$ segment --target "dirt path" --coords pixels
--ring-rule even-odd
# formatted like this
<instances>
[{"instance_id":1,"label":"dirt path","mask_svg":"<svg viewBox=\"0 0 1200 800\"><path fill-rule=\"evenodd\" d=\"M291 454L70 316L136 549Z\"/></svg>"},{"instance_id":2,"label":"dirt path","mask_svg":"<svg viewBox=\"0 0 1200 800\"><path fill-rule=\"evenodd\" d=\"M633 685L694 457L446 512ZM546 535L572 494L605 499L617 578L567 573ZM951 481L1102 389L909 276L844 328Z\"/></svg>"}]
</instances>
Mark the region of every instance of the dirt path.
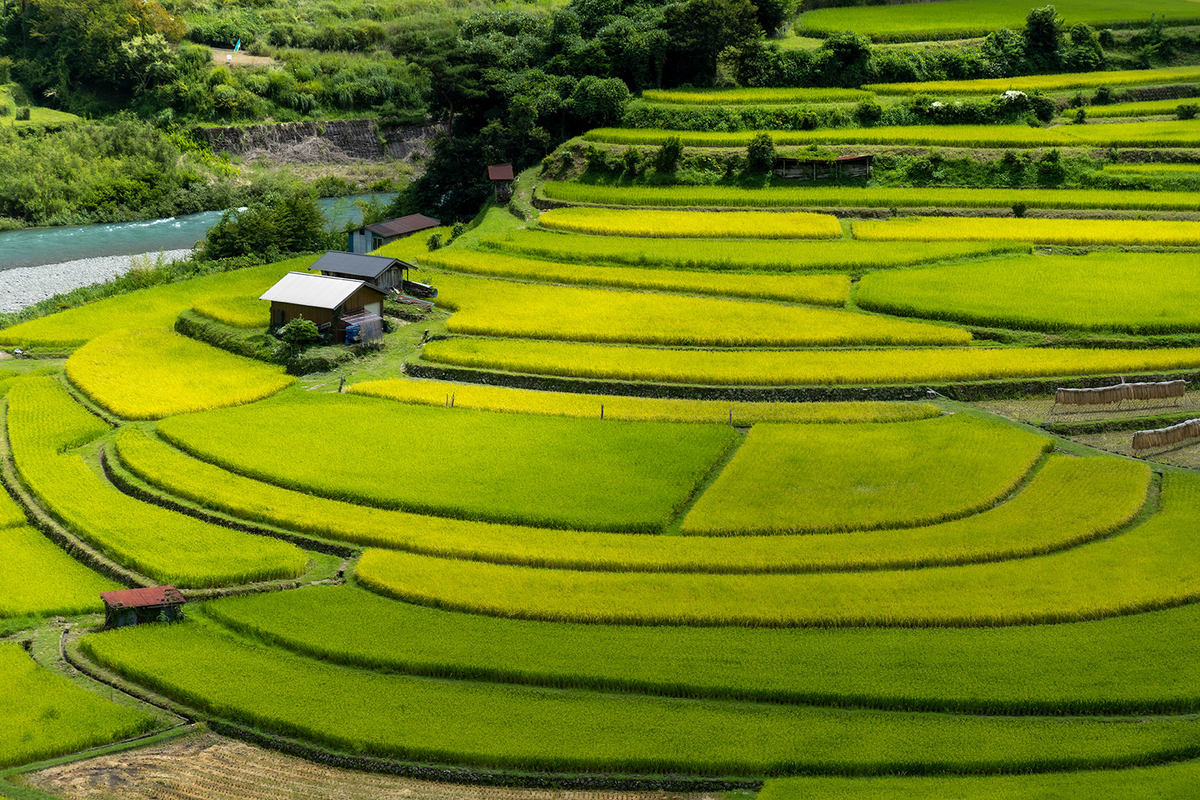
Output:
<instances>
[{"instance_id":1,"label":"dirt path","mask_svg":"<svg viewBox=\"0 0 1200 800\"><path fill-rule=\"evenodd\" d=\"M273 66L277 63L269 57L259 56L254 56L240 50L236 52L232 49L224 49L212 48L213 63L219 65L242 66Z\"/></svg>"}]
</instances>

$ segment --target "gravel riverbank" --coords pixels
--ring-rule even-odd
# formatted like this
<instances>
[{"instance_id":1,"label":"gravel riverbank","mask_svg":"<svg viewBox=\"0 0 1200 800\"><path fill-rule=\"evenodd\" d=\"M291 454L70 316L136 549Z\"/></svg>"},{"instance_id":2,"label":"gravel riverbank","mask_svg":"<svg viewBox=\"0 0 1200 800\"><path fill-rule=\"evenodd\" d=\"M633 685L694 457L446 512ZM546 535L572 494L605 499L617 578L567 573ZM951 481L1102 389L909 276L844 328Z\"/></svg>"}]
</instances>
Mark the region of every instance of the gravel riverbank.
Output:
<instances>
[{"instance_id":1,"label":"gravel riverbank","mask_svg":"<svg viewBox=\"0 0 1200 800\"><path fill-rule=\"evenodd\" d=\"M13 312L58 294L65 293L77 288L108 280L129 270L135 258L157 260L159 252L136 255L96 257L30 267L17 267L0 271L0 312ZM164 251L162 255L167 262L181 259L192 251L185 249Z\"/></svg>"}]
</instances>

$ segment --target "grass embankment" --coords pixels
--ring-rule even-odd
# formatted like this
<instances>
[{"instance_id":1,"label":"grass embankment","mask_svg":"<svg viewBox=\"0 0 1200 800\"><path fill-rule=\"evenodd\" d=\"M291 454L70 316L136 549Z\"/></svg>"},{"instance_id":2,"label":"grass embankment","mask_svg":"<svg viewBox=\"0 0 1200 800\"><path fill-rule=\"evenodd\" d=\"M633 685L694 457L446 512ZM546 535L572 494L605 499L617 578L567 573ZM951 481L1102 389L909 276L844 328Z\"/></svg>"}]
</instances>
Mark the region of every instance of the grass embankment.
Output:
<instances>
[{"instance_id":1,"label":"grass embankment","mask_svg":"<svg viewBox=\"0 0 1200 800\"><path fill-rule=\"evenodd\" d=\"M735 433L727 426L557 418L422 407L361 396L290 393L252 405L171 418L159 422L159 431L170 441L201 458L243 474L316 495L380 507L497 522L617 530L659 530L683 504L706 473L734 441Z\"/></svg>"},{"instance_id":2,"label":"grass embankment","mask_svg":"<svg viewBox=\"0 0 1200 800\"><path fill-rule=\"evenodd\" d=\"M443 681L354 670L235 640L191 622L168 627L144 626L87 637L81 644L88 655L123 675L204 710L264 728L355 752L429 762L566 771L732 775L784 774L810 770L856 774L955 769L998 771L1120 765L1190 753L1200 747L1200 726L1188 721L1164 720L1126 726L1088 720L985 718L893 712L869 713L772 705L731 704Z\"/></svg>"},{"instance_id":3,"label":"grass embankment","mask_svg":"<svg viewBox=\"0 0 1200 800\"><path fill-rule=\"evenodd\" d=\"M53 378L31 378L16 385L9 393L8 430L16 465L25 482L45 507L81 537L118 562L159 581L185 587L210 587L300 575L307 566L308 556L294 545L227 529L133 499L114 488L90 469L80 455L66 452L108 432L109 426L74 402Z\"/></svg>"},{"instance_id":4,"label":"grass embankment","mask_svg":"<svg viewBox=\"0 0 1200 800\"><path fill-rule=\"evenodd\" d=\"M776 239L834 239L843 237L842 227L835 216L800 212L733 212L718 214L684 211L644 210L632 211L592 208L560 208L543 212L537 220L545 228L581 233L659 238L749 238Z\"/></svg>"},{"instance_id":5,"label":"grass embankment","mask_svg":"<svg viewBox=\"0 0 1200 800\"><path fill-rule=\"evenodd\" d=\"M968 331L947 326L923 324L848 311L768 303L600 289L562 287L444 275L438 277L439 306L456 311L447 323L447 331L463 334L520 338L620 343L705 346L821 346L857 344L916 345L965 345L973 338Z\"/></svg>"}]
</instances>

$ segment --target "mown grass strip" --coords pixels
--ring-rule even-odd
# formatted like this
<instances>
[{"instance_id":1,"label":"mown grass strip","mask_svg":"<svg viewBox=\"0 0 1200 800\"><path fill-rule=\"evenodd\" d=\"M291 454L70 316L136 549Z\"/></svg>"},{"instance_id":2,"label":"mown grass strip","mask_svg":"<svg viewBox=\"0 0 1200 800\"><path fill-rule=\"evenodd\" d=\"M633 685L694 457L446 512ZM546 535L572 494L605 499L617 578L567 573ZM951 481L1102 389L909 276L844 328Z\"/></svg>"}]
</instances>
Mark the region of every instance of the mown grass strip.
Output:
<instances>
[{"instance_id":1,"label":"mown grass strip","mask_svg":"<svg viewBox=\"0 0 1200 800\"><path fill-rule=\"evenodd\" d=\"M684 211L643 210L633 212L620 210L592 208L560 208L543 212L537 221L546 228L581 233L669 238L755 238L778 239L835 239L843 236L840 222L831 215L796 212L729 212L720 214Z\"/></svg>"},{"instance_id":2,"label":"mown grass strip","mask_svg":"<svg viewBox=\"0 0 1200 800\"><path fill-rule=\"evenodd\" d=\"M656 694L892 709L1031 714L1150 714L1191 712L1200 707L1200 605L1090 622L1037 627L898 629L787 629L618 626L533 622L456 613L396 602L353 587L324 587L206 603L204 613L225 626L319 659L382 671L562 687L633 691Z\"/></svg>"},{"instance_id":3,"label":"mown grass strip","mask_svg":"<svg viewBox=\"0 0 1200 800\"><path fill-rule=\"evenodd\" d=\"M617 380L720 385L776 386L793 385L898 384L1096 374L1133 374L1195 368L1200 365L1200 348L1174 348L1161 350L1060 348L953 348L874 350L717 351L623 347L571 343L457 338L427 343L421 354L429 362L479 369L493 369L522 373Z\"/></svg>"},{"instance_id":4,"label":"mown grass strip","mask_svg":"<svg viewBox=\"0 0 1200 800\"><path fill-rule=\"evenodd\" d=\"M159 581L185 587L206 587L298 576L306 569L308 556L297 547L272 539L254 536L204 522L129 498L95 474L78 454L62 453L108 431L108 426L81 408L53 378L31 378L16 385L9 393L8 432L16 465L24 481L45 507L75 532L113 559Z\"/></svg>"},{"instance_id":5,"label":"mown grass strip","mask_svg":"<svg viewBox=\"0 0 1200 800\"><path fill-rule=\"evenodd\" d=\"M1005 240L1038 243L1080 245L1200 246L1200 222L1169 220L1116 220L907 217L883 221L855 220L852 224L853 236L859 240L882 241L983 241Z\"/></svg>"},{"instance_id":6,"label":"mown grass strip","mask_svg":"<svg viewBox=\"0 0 1200 800\"><path fill-rule=\"evenodd\" d=\"M487 249L585 265L584 270L599 261L653 268L698 269L725 271L754 270L788 272L803 270L832 270L855 271L922 264L955 259L998 255L1014 252L1028 252L1028 248L1004 242L975 243L913 242L886 244L845 239L813 241L779 241L668 240L607 236L576 236L530 230L520 230L505 234L481 237L481 245Z\"/></svg>"},{"instance_id":7,"label":"mown grass strip","mask_svg":"<svg viewBox=\"0 0 1200 800\"><path fill-rule=\"evenodd\" d=\"M1009 90L1052 92L1088 88L1192 82L1200 80L1200 66L1184 66L1142 70L1102 71L963 80L954 80L902 83L874 84L863 87L875 93L888 95L901 94L999 94Z\"/></svg>"},{"instance_id":8,"label":"mown grass strip","mask_svg":"<svg viewBox=\"0 0 1200 800\"><path fill-rule=\"evenodd\" d=\"M1034 256L1006 261L1003 269L974 264L868 274L860 281L855 301L862 307L898 315L956 321L1016 329L1055 330L1070 329L1123 331L1137 334L1174 333L1200 330L1200 284L1196 254L1102 252L1081 256Z\"/></svg>"},{"instance_id":9,"label":"mown grass strip","mask_svg":"<svg viewBox=\"0 0 1200 800\"><path fill-rule=\"evenodd\" d=\"M237 356L166 330L117 331L97 337L78 349L66 362L66 374L73 384L99 405L126 419L159 419L165 416L257 401L274 393L295 382L280 367Z\"/></svg>"},{"instance_id":10,"label":"mown grass strip","mask_svg":"<svg viewBox=\"0 0 1200 800\"><path fill-rule=\"evenodd\" d=\"M659 531L684 504L700 480L731 445L736 435L728 426L560 418L432 408L361 396L289 393L253 405L170 418L159 423L158 430L168 440L192 454L242 474L315 495L380 507L467 519L555 527L636 531Z\"/></svg>"},{"instance_id":11,"label":"mown grass strip","mask_svg":"<svg viewBox=\"0 0 1200 800\"><path fill-rule=\"evenodd\" d=\"M106 701L40 666L17 643L0 643L0 767L6 767L61 755L144 733L155 728L156 720L143 712Z\"/></svg>"},{"instance_id":12,"label":"mown grass strip","mask_svg":"<svg viewBox=\"0 0 1200 800\"><path fill-rule=\"evenodd\" d=\"M135 429L118 433L116 448L122 463L135 474L163 490L196 503L245 518L329 538L418 553L491 562L592 570L739 573L775 573L888 568L955 564L1020 557L1057 550L1104 535L1124 525L1139 511L1150 476L1145 466L1116 459L1071 459L1054 456L1015 497L985 513L901 533L863 538L857 533L803 536L677 537L534 529L418 515L351 505L261 483L189 457Z\"/></svg>"},{"instance_id":13,"label":"mown grass strip","mask_svg":"<svg viewBox=\"0 0 1200 800\"><path fill-rule=\"evenodd\" d=\"M454 271L497 277L506 277L548 282L749 298L834 306L843 306L849 298L850 278L845 275L828 274L812 275L732 275L657 269L626 268L611 266L593 266L532 259L486 251L445 248L422 257L424 264Z\"/></svg>"},{"instance_id":14,"label":"mown grass strip","mask_svg":"<svg viewBox=\"0 0 1200 800\"><path fill-rule=\"evenodd\" d=\"M987 718L895 712L862 712L613 695L427 679L354 670L235 640L190 622L172 626L143 626L90 636L81 643L88 656L127 677L205 711L270 730L354 752L428 762L554 770L715 775L775 775L812 771L859 774L956 770L1003 771L1120 765L1189 754L1200 749L1200 726L1191 721L1163 720L1128 726L1085 720Z\"/></svg>"},{"instance_id":15,"label":"mown grass strip","mask_svg":"<svg viewBox=\"0 0 1200 800\"><path fill-rule=\"evenodd\" d=\"M1053 447L1053 440L998 421L959 414L915 422L885 425L867 423L833 426L755 425L734 457L683 519L681 531L686 534L713 535L820 533L933 524L983 510L1013 490L1044 453Z\"/></svg>"},{"instance_id":16,"label":"mown grass strip","mask_svg":"<svg viewBox=\"0 0 1200 800\"><path fill-rule=\"evenodd\" d=\"M552 181L544 184L542 190L546 197L567 202L615 205L682 207L756 207L760 208L797 207L917 207L1008 208L1019 202L1031 208L1092 209L1135 209L1189 211L1200 210L1200 200L1195 192L1174 192L1102 189L1012 189L873 187L806 187L778 186L756 189L728 186L612 186Z\"/></svg>"},{"instance_id":17,"label":"mown grass strip","mask_svg":"<svg viewBox=\"0 0 1200 800\"><path fill-rule=\"evenodd\" d=\"M383 550L367 550L355 569L363 585L402 600L475 613L540 620L634 624L665 624L791 626L870 625L893 626L957 626L1030 624L1094 619L1179 605L1200 600L1200 578L1190 561L1200 516L1200 476L1173 472L1165 476L1161 510L1152 519L1121 535L1067 551L1020 561L886 572L785 575L723 575L578 572L455 561Z\"/></svg>"},{"instance_id":18,"label":"mown grass strip","mask_svg":"<svg viewBox=\"0 0 1200 800\"><path fill-rule=\"evenodd\" d=\"M701 90L670 90L648 89L643 91L642 99L649 102L689 105L797 104L810 103L853 102L868 99L872 96L870 92L856 89L828 88L742 88L736 89Z\"/></svg>"},{"instance_id":19,"label":"mown grass strip","mask_svg":"<svg viewBox=\"0 0 1200 800\"><path fill-rule=\"evenodd\" d=\"M947 326L924 324L841 310L735 300L544 285L445 275L438 277L439 306L455 311L446 328L453 333L520 338L646 344L740 346L798 346L855 344L925 345L970 343L972 336L968 331Z\"/></svg>"}]
</instances>

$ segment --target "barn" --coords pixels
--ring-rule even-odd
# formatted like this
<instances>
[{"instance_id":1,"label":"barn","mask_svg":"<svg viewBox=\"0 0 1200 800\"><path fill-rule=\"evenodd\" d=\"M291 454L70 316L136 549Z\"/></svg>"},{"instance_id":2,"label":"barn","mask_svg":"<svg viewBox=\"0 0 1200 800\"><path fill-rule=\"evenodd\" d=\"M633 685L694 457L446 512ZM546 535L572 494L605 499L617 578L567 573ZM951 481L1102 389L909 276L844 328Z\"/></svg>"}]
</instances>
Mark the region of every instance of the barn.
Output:
<instances>
[{"instance_id":1,"label":"barn","mask_svg":"<svg viewBox=\"0 0 1200 800\"><path fill-rule=\"evenodd\" d=\"M291 271L259 298L271 302L270 318L272 327L277 328L298 317L312 321L322 333L328 333L335 343L374 341L382 336L382 315L385 292L368 284L362 280Z\"/></svg>"},{"instance_id":2,"label":"barn","mask_svg":"<svg viewBox=\"0 0 1200 800\"><path fill-rule=\"evenodd\" d=\"M181 592L172 585L120 590L102 593L101 598L105 607L105 627L110 629L158 621L175 621L182 618L185 599Z\"/></svg>"},{"instance_id":3,"label":"barn","mask_svg":"<svg viewBox=\"0 0 1200 800\"><path fill-rule=\"evenodd\" d=\"M420 214L413 214L402 217L361 227L348 233L348 248L349 253L365 254L377 249L388 243L420 231L437 227L441 224L439 220Z\"/></svg>"},{"instance_id":4,"label":"barn","mask_svg":"<svg viewBox=\"0 0 1200 800\"><path fill-rule=\"evenodd\" d=\"M383 256L363 255L338 251L329 251L314 263L312 269L324 275L362 281L386 293L393 289L402 290L404 281L408 276L408 271L417 267L400 260Z\"/></svg>"},{"instance_id":5,"label":"barn","mask_svg":"<svg viewBox=\"0 0 1200 800\"><path fill-rule=\"evenodd\" d=\"M809 159L789 157L775 157L774 162L774 174L779 177L803 180L836 179L863 177L871 177L872 173L873 155L858 155L856 156L842 156L826 159Z\"/></svg>"}]
</instances>

